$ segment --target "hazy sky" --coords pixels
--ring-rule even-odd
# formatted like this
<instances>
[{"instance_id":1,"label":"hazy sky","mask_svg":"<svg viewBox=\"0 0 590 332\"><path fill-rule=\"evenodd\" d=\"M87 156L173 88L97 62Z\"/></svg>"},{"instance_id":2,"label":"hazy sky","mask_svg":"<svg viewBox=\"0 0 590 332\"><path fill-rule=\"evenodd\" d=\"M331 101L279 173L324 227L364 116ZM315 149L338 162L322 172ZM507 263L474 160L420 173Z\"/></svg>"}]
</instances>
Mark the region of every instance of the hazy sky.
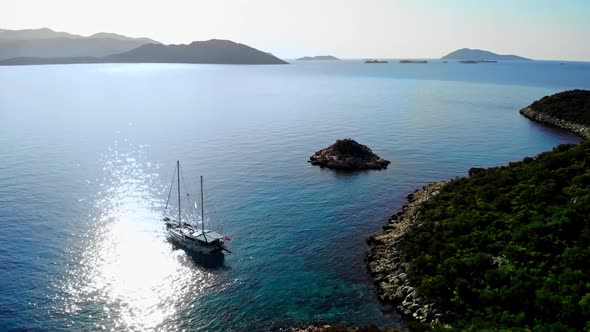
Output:
<instances>
[{"instance_id":1,"label":"hazy sky","mask_svg":"<svg viewBox=\"0 0 590 332\"><path fill-rule=\"evenodd\" d=\"M136 37L145 36L167 43L183 43L214 38L231 39L286 58L308 55L331 54L346 58L381 57L410 57L437 58L453 50L464 47L485 49L499 53L510 53L538 59L590 60L590 0L506 0L474 1L450 0L442 1L364 0L177 0L0 0L0 28L13 29L48 27L55 30L87 35L99 32L114 32Z\"/></svg>"}]
</instances>

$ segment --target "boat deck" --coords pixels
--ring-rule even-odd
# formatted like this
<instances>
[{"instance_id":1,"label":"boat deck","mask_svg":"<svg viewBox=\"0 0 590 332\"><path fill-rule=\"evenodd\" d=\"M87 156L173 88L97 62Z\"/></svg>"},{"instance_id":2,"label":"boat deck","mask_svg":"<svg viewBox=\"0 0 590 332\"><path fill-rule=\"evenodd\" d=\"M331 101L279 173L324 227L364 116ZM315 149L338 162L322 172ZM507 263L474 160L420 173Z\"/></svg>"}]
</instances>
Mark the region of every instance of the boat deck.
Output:
<instances>
[{"instance_id":1,"label":"boat deck","mask_svg":"<svg viewBox=\"0 0 590 332\"><path fill-rule=\"evenodd\" d=\"M179 227L177 222L171 219L169 222L172 228L178 232L182 235L195 240L206 243L210 243L219 240L223 240L224 236L212 230L206 230L197 229L191 225L184 223Z\"/></svg>"}]
</instances>

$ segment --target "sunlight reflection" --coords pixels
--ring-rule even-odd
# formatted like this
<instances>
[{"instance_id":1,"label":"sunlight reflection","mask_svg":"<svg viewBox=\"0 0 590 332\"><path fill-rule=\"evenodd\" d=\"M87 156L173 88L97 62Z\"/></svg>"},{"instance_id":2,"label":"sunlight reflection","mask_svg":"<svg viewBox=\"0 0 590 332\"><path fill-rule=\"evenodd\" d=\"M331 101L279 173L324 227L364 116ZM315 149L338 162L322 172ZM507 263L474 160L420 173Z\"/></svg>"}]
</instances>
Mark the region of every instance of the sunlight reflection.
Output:
<instances>
[{"instance_id":1,"label":"sunlight reflection","mask_svg":"<svg viewBox=\"0 0 590 332\"><path fill-rule=\"evenodd\" d=\"M104 175L96 201L95 214L90 217L91 229L81 240L80 248L72 251L73 267L61 288L65 294L63 300L66 304L63 310L66 314L84 315L98 329L152 330L164 325L174 324L179 312L194 305L193 300L201 295L215 283L215 275L182 258L186 254L179 250L172 250L172 246L167 242L160 220L162 198L165 190L159 182L156 166L146 160L144 147L125 146L125 152L116 144L102 159Z\"/></svg>"}]
</instances>

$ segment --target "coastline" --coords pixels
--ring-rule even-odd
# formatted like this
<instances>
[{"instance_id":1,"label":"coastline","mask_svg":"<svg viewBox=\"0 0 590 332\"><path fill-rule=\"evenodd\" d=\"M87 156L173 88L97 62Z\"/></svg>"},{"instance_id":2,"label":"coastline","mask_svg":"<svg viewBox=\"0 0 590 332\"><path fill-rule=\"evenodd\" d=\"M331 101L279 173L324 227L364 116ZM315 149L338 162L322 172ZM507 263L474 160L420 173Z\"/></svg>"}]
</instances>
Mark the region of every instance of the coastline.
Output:
<instances>
[{"instance_id":1,"label":"coastline","mask_svg":"<svg viewBox=\"0 0 590 332\"><path fill-rule=\"evenodd\" d=\"M419 222L419 217L422 204L436 196L439 192L450 180L444 180L429 184L409 195L401 211L390 217L387 223L383 228L384 232L368 237L367 242L371 247L367 260L367 265L376 288L380 300L384 303L393 303L399 312L420 322L435 325L440 323L443 313L439 311L433 301L418 295L415 288L411 286L406 274L407 264L403 259L400 250L401 243L405 233Z\"/></svg>"},{"instance_id":2,"label":"coastline","mask_svg":"<svg viewBox=\"0 0 590 332\"><path fill-rule=\"evenodd\" d=\"M541 113L537 111L530 107L526 107L519 111L522 115L529 119L537 122L567 130L571 132L580 136L585 139L590 139L590 127L561 119Z\"/></svg>"},{"instance_id":3,"label":"coastline","mask_svg":"<svg viewBox=\"0 0 590 332\"><path fill-rule=\"evenodd\" d=\"M374 325L365 326L359 327L347 327L343 325L310 325L308 326L292 328L286 331L291 332L401 332L397 329L389 329L383 330Z\"/></svg>"},{"instance_id":4,"label":"coastline","mask_svg":"<svg viewBox=\"0 0 590 332\"><path fill-rule=\"evenodd\" d=\"M439 192L450 180L444 180L425 185L420 189L407 196L407 201L402 207L401 211L391 217L383 227L383 232L369 237L366 242L371 246L367 259L367 266L377 290L380 302L393 304L398 311L404 315L420 322L432 325L441 324L441 320L444 315L433 300L418 295L415 288L411 286L406 274L407 264L401 254L401 242L407 231L420 223L419 215L423 204L436 196ZM530 120L569 131L585 139L590 139L590 127L554 117L537 111L530 106L523 108L518 112Z\"/></svg>"}]
</instances>

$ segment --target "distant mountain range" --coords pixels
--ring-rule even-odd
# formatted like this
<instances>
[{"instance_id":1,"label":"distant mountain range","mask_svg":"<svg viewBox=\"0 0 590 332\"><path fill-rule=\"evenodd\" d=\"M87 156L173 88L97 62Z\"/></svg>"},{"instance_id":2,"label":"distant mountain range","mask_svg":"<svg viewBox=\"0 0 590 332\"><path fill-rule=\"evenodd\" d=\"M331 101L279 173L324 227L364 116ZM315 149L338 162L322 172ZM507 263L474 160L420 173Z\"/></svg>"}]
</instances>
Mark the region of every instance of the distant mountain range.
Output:
<instances>
[{"instance_id":1,"label":"distant mountain range","mask_svg":"<svg viewBox=\"0 0 590 332\"><path fill-rule=\"evenodd\" d=\"M0 29L0 40L28 40L41 39L64 38L86 38L80 35L77 35L64 32L57 32L47 28L43 28L39 29L32 29L14 30Z\"/></svg>"},{"instance_id":2,"label":"distant mountain range","mask_svg":"<svg viewBox=\"0 0 590 332\"><path fill-rule=\"evenodd\" d=\"M340 59L331 55L323 55L321 56L305 56L297 59L295 59L300 61L319 60L340 60Z\"/></svg>"},{"instance_id":3,"label":"distant mountain range","mask_svg":"<svg viewBox=\"0 0 590 332\"><path fill-rule=\"evenodd\" d=\"M146 44L129 51L122 53L99 57L56 57L52 58L30 57L14 58L0 61L0 65L32 65L55 64L79 64L102 63L170 63L235 64L286 64L288 63L268 53L260 51L246 45L226 40L213 39L208 41L200 41L185 45Z\"/></svg>"},{"instance_id":4,"label":"distant mountain range","mask_svg":"<svg viewBox=\"0 0 590 332\"><path fill-rule=\"evenodd\" d=\"M446 60L482 60L505 61L531 61L531 59L526 58L514 55L502 55L487 51L483 50L475 49L463 48L450 53L442 57L441 59Z\"/></svg>"},{"instance_id":5,"label":"distant mountain range","mask_svg":"<svg viewBox=\"0 0 590 332\"><path fill-rule=\"evenodd\" d=\"M226 40L213 39L208 41L196 42L186 45L164 45L154 40L147 38L133 38L113 33L98 33L87 37L63 32L58 32L45 28L40 29L12 30L0 29L0 65L26 65L104 63L196 63L219 64L286 64L286 62L268 53L262 52L249 46Z\"/></svg>"},{"instance_id":6,"label":"distant mountain range","mask_svg":"<svg viewBox=\"0 0 590 332\"><path fill-rule=\"evenodd\" d=\"M93 63L196 63L219 64L286 64L286 62L269 53L260 51L249 46L226 40L213 39L206 41L196 42L186 45L164 45L154 40L147 38L133 38L118 34L101 32L90 36L84 36L62 32L57 32L47 28L36 29L14 30L0 29L0 65L27 65ZM530 59L514 55L502 55L483 50L464 48L445 55L441 59L446 60L469 61L525 61ZM321 55L319 56L307 56L297 59L302 61L311 60L341 60L331 55Z\"/></svg>"},{"instance_id":7,"label":"distant mountain range","mask_svg":"<svg viewBox=\"0 0 590 332\"><path fill-rule=\"evenodd\" d=\"M142 45L150 43L160 44L158 42L148 38L133 38L112 33L98 33L87 37L63 32L58 32L45 28L40 29L12 30L0 29L0 60L22 57L73 57L90 56L97 57L129 51Z\"/></svg>"}]
</instances>

